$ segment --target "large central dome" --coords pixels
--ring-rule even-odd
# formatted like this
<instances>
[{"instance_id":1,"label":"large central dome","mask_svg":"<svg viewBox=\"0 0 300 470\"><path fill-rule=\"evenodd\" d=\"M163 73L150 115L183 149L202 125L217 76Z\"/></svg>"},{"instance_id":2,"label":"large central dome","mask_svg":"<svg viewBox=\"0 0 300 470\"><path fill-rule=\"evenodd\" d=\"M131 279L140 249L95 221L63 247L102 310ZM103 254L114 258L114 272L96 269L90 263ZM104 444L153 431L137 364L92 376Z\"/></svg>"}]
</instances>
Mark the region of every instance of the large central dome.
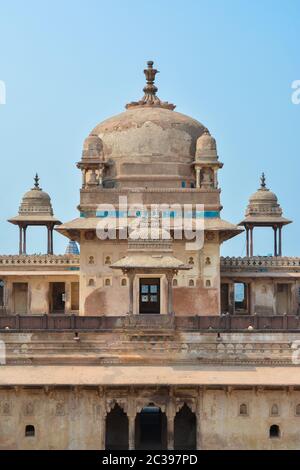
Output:
<instances>
[{"instance_id":1,"label":"large central dome","mask_svg":"<svg viewBox=\"0 0 300 470\"><path fill-rule=\"evenodd\" d=\"M171 187L193 186L195 177L192 165L195 155L197 139L205 132L206 128L195 119L174 111L175 106L160 100L156 94L157 89L154 85L154 78L157 71L152 68L152 62L148 62L148 67L145 71L147 83L144 89L144 96L140 101L131 103L126 106L127 110L120 114L112 117L97 125L90 134L88 142L94 139L102 139L103 155L106 162L106 169L103 182L104 186L133 187L141 186L154 187L162 187L162 181L164 186Z\"/></svg>"}]
</instances>

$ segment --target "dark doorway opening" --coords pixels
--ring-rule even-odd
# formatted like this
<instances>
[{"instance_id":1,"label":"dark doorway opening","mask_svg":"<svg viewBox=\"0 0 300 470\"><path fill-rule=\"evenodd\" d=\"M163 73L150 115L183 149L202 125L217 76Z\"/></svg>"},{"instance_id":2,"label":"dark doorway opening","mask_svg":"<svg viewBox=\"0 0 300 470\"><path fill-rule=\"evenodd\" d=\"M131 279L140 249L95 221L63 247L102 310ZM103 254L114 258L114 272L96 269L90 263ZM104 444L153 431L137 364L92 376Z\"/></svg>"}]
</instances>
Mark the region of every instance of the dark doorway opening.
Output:
<instances>
[{"instance_id":1,"label":"dark doorway opening","mask_svg":"<svg viewBox=\"0 0 300 470\"><path fill-rule=\"evenodd\" d=\"M229 284L223 283L221 285L221 313L228 313L229 311Z\"/></svg>"},{"instance_id":2,"label":"dark doorway opening","mask_svg":"<svg viewBox=\"0 0 300 470\"><path fill-rule=\"evenodd\" d=\"M160 278L140 278L139 302L139 312L142 314L160 314Z\"/></svg>"},{"instance_id":3,"label":"dark doorway opening","mask_svg":"<svg viewBox=\"0 0 300 470\"><path fill-rule=\"evenodd\" d=\"M50 309L51 313L64 313L65 311L65 283L59 282L52 282L54 283L50 283Z\"/></svg>"},{"instance_id":4,"label":"dark doorway opening","mask_svg":"<svg viewBox=\"0 0 300 470\"><path fill-rule=\"evenodd\" d=\"M116 404L112 410L107 414L106 421L106 429L105 450L128 450L129 435L128 430L128 418L125 412Z\"/></svg>"},{"instance_id":5,"label":"dark doorway opening","mask_svg":"<svg viewBox=\"0 0 300 470\"><path fill-rule=\"evenodd\" d=\"M196 416L185 403L184 405L176 415L174 422L174 450L196 450Z\"/></svg>"},{"instance_id":6,"label":"dark doorway opening","mask_svg":"<svg viewBox=\"0 0 300 470\"><path fill-rule=\"evenodd\" d=\"M148 407L143 408L141 412L137 414L135 425L135 450L160 450L167 449L167 421L165 413L162 412L160 408L150 404Z\"/></svg>"}]
</instances>

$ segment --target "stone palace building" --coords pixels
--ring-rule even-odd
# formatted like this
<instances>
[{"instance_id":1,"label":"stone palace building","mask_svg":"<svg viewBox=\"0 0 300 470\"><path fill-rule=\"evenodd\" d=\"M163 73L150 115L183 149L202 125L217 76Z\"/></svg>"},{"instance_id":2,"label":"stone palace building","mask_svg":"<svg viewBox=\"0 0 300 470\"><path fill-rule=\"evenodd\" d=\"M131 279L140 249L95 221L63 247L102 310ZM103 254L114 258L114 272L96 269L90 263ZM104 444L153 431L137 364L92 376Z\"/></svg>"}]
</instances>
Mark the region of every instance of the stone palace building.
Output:
<instances>
[{"instance_id":1,"label":"stone palace building","mask_svg":"<svg viewBox=\"0 0 300 470\"><path fill-rule=\"evenodd\" d=\"M144 94L140 101L128 103L124 112L97 125L85 140L81 159L77 165L82 174L78 218L62 224L54 215L49 195L42 190L37 175L32 189L23 195L18 214L8 221L19 227L19 255L0 255L0 449L162 449L188 450L199 449L300 449L300 378L298 352L300 345L300 259L282 255L282 228L291 221L283 217L276 195L268 189L263 174L258 190L250 197L244 218L238 225L222 220L218 173L223 164L219 160L215 140L206 127L194 119L174 111L175 105L160 100L154 83L157 70L148 61ZM28 226L44 226L47 234L47 255L26 254L26 236ZM274 235L274 256L254 256L253 233L255 227L270 227ZM237 235L246 237L247 256L242 258L220 257L220 244ZM53 251L53 229L70 240L66 254L56 256ZM180 208L192 207L186 218L191 228L178 236L183 219ZM189 238L192 232L200 237L194 241Z\"/></svg>"}]
</instances>

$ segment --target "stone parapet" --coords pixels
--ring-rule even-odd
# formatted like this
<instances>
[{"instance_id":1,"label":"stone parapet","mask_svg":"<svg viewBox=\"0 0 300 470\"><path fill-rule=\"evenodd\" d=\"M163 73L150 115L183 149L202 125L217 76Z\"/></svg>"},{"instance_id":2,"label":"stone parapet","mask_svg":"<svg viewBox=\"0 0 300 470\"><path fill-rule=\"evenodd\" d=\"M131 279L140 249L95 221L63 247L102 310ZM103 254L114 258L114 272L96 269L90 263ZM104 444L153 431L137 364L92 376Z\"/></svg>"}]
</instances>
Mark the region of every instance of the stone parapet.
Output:
<instances>
[{"instance_id":1,"label":"stone parapet","mask_svg":"<svg viewBox=\"0 0 300 470\"><path fill-rule=\"evenodd\" d=\"M300 257L287 257L259 256L254 257L221 257L221 274L223 270L224 271L254 271L258 272L271 271L289 271L300 272Z\"/></svg>"}]
</instances>

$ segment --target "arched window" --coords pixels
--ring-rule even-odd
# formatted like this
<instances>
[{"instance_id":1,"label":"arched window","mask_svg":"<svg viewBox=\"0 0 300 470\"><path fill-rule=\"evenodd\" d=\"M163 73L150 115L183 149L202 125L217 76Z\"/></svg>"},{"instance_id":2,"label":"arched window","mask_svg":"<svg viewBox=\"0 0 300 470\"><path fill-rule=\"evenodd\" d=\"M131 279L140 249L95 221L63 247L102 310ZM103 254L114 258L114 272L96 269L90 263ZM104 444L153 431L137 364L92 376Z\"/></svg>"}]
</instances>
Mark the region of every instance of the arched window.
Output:
<instances>
[{"instance_id":1,"label":"arched window","mask_svg":"<svg viewBox=\"0 0 300 470\"><path fill-rule=\"evenodd\" d=\"M110 278L106 278L105 281L105 286L111 286L111 279Z\"/></svg>"},{"instance_id":2,"label":"arched window","mask_svg":"<svg viewBox=\"0 0 300 470\"><path fill-rule=\"evenodd\" d=\"M269 431L269 437L272 438L279 438L280 436L280 429L278 425L274 424L275 425L271 425Z\"/></svg>"},{"instance_id":3,"label":"arched window","mask_svg":"<svg viewBox=\"0 0 300 470\"><path fill-rule=\"evenodd\" d=\"M173 287L177 287L178 285L178 280L177 279L173 279Z\"/></svg>"},{"instance_id":4,"label":"arched window","mask_svg":"<svg viewBox=\"0 0 300 470\"><path fill-rule=\"evenodd\" d=\"M25 437L34 437L35 435L35 427L32 425L26 425L25 430Z\"/></svg>"},{"instance_id":5,"label":"arched window","mask_svg":"<svg viewBox=\"0 0 300 470\"><path fill-rule=\"evenodd\" d=\"M106 256L105 259L105 265L110 265L111 263L111 257L110 256Z\"/></svg>"},{"instance_id":6,"label":"arched window","mask_svg":"<svg viewBox=\"0 0 300 470\"><path fill-rule=\"evenodd\" d=\"M247 404L244 403L240 405L239 410L239 415L242 416L247 416L248 414L248 409Z\"/></svg>"},{"instance_id":7,"label":"arched window","mask_svg":"<svg viewBox=\"0 0 300 470\"><path fill-rule=\"evenodd\" d=\"M189 259L188 264L193 265L194 265L194 261L193 257L189 257Z\"/></svg>"},{"instance_id":8,"label":"arched window","mask_svg":"<svg viewBox=\"0 0 300 470\"><path fill-rule=\"evenodd\" d=\"M124 277L121 281L121 286L127 286L127 279L125 278Z\"/></svg>"},{"instance_id":9,"label":"arched window","mask_svg":"<svg viewBox=\"0 0 300 470\"><path fill-rule=\"evenodd\" d=\"M279 414L279 408L277 404L273 404L271 408L271 416L278 416Z\"/></svg>"},{"instance_id":10,"label":"arched window","mask_svg":"<svg viewBox=\"0 0 300 470\"><path fill-rule=\"evenodd\" d=\"M210 280L206 280L205 286L208 288L211 287L211 281Z\"/></svg>"},{"instance_id":11,"label":"arched window","mask_svg":"<svg viewBox=\"0 0 300 470\"><path fill-rule=\"evenodd\" d=\"M94 279L89 279L88 284L88 286L93 287L91 286L95 286L95 283Z\"/></svg>"},{"instance_id":12,"label":"arched window","mask_svg":"<svg viewBox=\"0 0 300 470\"><path fill-rule=\"evenodd\" d=\"M300 416L300 403L296 405L296 407L295 412L296 416Z\"/></svg>"},{"instance_id":13,"label":"arched window","mask_svg":"<svg viewBox=\"0 0 300 470\"><path fill-rule=\"evenodd\" d=\"M194 287L195 285L195 283L193 279L190 279L189 282L189 287Z\"/></svg>"}]
</instances>

